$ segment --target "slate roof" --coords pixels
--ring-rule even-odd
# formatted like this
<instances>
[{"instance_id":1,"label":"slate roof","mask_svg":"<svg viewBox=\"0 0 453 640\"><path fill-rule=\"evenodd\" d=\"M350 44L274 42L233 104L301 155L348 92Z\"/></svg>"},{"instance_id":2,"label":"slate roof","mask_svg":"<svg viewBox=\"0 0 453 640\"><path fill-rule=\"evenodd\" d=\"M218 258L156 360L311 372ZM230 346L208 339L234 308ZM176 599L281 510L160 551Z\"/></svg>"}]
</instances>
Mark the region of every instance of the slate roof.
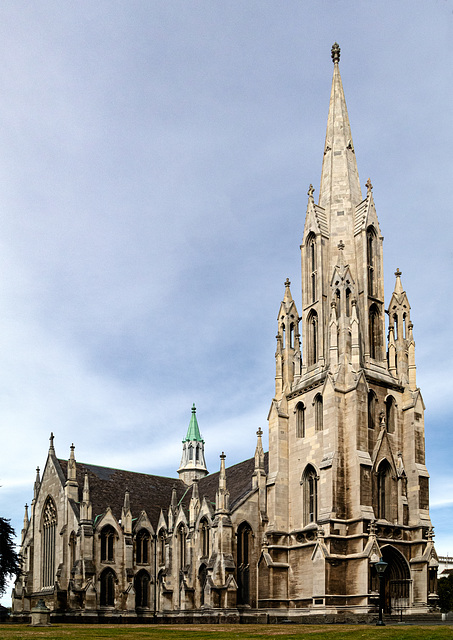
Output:
<instances>
[{"instance_id":1,"label":"slate roof","mask_svg":"<svg viewBox=\"0 0 453 640\"><path fill-rule=\"evenodd\" d=\"M103 514L109 505L116 519L120 519L126 488L130 493L130 505L133 518L137 518L144 509L156 529L161 509L167 512L171 501L172 487L176 488L178 505L181 501L186 510L189 504L192 489L179 479L122 470L82 463L77 461L76 465L79 490L79 502L82 502L82 493L85 473L88 473L90 492L94 518ZM252 476L254 469L254 457L226 469L226 482L230 495L230 509L252 489ZM201 501L205 495L208 500L214 503L218 484L219 472L208 475L199 481L199 494ZM67 478L67 460L58 459L63 475ZM265 453L265 468L267 472L269 454Z\"/></svg>"}]
</instances>

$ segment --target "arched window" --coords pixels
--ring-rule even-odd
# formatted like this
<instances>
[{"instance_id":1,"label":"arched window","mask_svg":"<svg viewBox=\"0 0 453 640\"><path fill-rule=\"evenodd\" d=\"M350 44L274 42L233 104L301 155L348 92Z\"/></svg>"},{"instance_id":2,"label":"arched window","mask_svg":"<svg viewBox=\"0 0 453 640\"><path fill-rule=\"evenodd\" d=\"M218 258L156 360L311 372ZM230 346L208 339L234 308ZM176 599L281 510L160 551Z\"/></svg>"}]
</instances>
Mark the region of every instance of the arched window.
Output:
<instances>
[{"instance_id":1,"label":"arched window","mask_svg":"<svg viewBox=\"0 0 453 640\"><path fill-rule=\"evenodd\" d=\"M189 460L192 460L193 458L193 447L190 443L189 445L188 451L189 453Z\"/></svg>"},{"instance_id":2,"label":"arched window","mask_svg":"<svg viewBox=\"0 0 453 640\"><path fill-rule=\"evenodd\" d=\"M178 529L178 536L177 534L178 542L178 552L179 568L182 572L186 564L186 531L184 525L180 525Z\"/></svg>"},{"instance_id":3,"label":"arched window","mask_svg":"<svg viewBox=\"0 0 453 640\"><path fill-rule=\"evenodd\" d=\"M351 316L350 315L350 304L351 292L349 288L347 288L345 294L346 292L345 299L345 312L347 317Z\"/></svg>"},{"instance_id":4,"label":"arched window","mask_svg":"<svg viewBox=\"0 0 453 640\"><path fill-rule=\"evenodd\" d=\"M367 259L368 281L368 295L373 296L375 295L376 283L376 237L376 233L374 227L370 226L367 230Z\"/></svg>"},{"instance_id":5,"label":"arched window","mask_svg":"<svg viewBox=\"0 0 453 640\"><path fill-rule=\"evenodd\" d=\"M76 535L74 531L73 531L70 536L69 543L69 568L71 572L72 572L76 559Z\"/></svg>"},{"instance_id":6,"label":"arched window","mask_svg":"<svg viewBox=\"0 0 453 640\"><path fill-rule=\"evenodd\" d=\"M394 433L395 429L395 417L396 411L395 404L395 400L393 396L389 396L386 400L385 405L386 403L386 425L388 433Z\"/></svg>"},{"instance_id":7,"label":"arched window","mask_svg":"<svg viewBox=\"0 0 453 640\"><path fill-rule=\"evenodd\" d=\"M107 568L101 573L100 580L100 602L101 606L105 606L112 607L115 605L115 588L116 576L114 572L111 568Z\"/></svg>"},{"instance_id":8,"label":"arched window","mask_svg":"<svg viewBox=\"0 0 453 640\"><path fill-rule=\"evenodd\" d=\"M101 562L114 562L114 547L115 531L112 526L108 525L102 529L100 536L101 540Z\"/></svg>"},{"instance_id":9,"label":"arched window","mask_svg":"<svg viewBox=\"0 0 453 640\"><path fill-rule=\"evenodd\" d=\"M308 326L308 366L314 365L317 361L318 357L318 317L316 312L312 310L309 315L307 320Z\"/></svg>"},{"instance_id":10,"label":"arched window","mask_svg":"<svg viewBox=\"0 0 453 640\"><path fill-rule=\"evenodd\" d=\"M296 417L296 437L301 438L305 437L305 405L300 401L296 406L296 411L295 409Z\"/></svg>"},{"instance_id":11,"label":"arched window","mask_svg":"<svg viewBox=\"0 0 453 640\"><path fill-rule=\"evenodd\" d=\"M162 529L159 532L158 536L159 542L159 562L161 565L165 564L165 548L166 538L165 531L166 530Z\"/></svg>"},{"instance_id":12,"label":"arched window","mask_svg":"<svg viewBox=\"0 0 453 640\"><path fill-rule=\"evenodd\" d=\"M406 313L403 313L403 338L406 339L407 337L407 317Z\"/></svg>"},{"instance_id":13,"label":"arched window","mask_svg":"<svg viewBox=\"0 0 453 640\"><path fill-rule=\"evenodd\" d=\"M195 449L195 461L198 462L200 457L200 454L198 444Z\"/></svg>"},{"instance_id":14,"label":"arched window","mask_svg":"<svg viewBox=\"0 0 453 640\"><path fill-rule=\"evenodd\" d=\"M250 604L250 556L252 537L252 530L250 526L247 522L243 522L238 528L237 535L237 582L238 586L237 593L237 603L243 605Z\"/></svg>"},{"instance_id":15,"label":"arched window","mask_svg":"<svg viewBox=\"0 0 453 640\"><path fill-rule=\"evenodd\" d=\"M376 305L374 304L370 306L369 315L369 330L370 350L370 354L371 358L376 359L380 359L380 320L379 311Z\"/></svg>"},{"instance_id":16,"label":"arched window","mask_svg":"<svg viewBox=\"0 0 453 640\"><path fill-rule=\"evenodd\" d=\"M150 577L147 571L142 570L138 573L137 573L134 579L134 587L136 595L136 608L149 608L149 599Z\"/></svg>"},{"instance_id":17,"label":"arched window","mask_svg":"<svg viewBox=\"0 0 453 640\"><path fill-rule=\"evenodd\" d=\"M295 332L294 323L291 323L290 326L290 347L293 348L294 348L294 338Z\"/></svg>"},{"instance_id":18,"label":"arched window","mask_svg":"<svg viewBox=\"0 0 453 640\"><path fill-rule=\"evenodd\" d=\"M323 431L323 399L321 394L317 394L314 400L315 416L315 431Z\"/></svg>"},{"instance_id":19,"label":"arched window","mask_svg":"<svg viewBox=\"0 0 453 640\"><path fill-rule=\"evenodd\" d=\"M303 493L303 512L304 526L317 521L317 489L318 477L313 465L307 465L307 466L302 477Z\"/></svg>"},{"instance_id":20,"label":"arched window","mask_svg":"<svg viewBox=\"0 0 453 640\"><path fill-rule=\"evenodd\" d=\"M398 317L396 313L393 316L394 332L394 336L396 341L398 338Z\"/></svg>"},{"instance_id":21,"label":"arched window","mask_svg":"<svg viewBox=\"0 0 453 640\"><path fill-rule=\"evenodd\" d=\"M204 603L204 590L206 582L207 576L207 568L205 564L201 564L198 572L198 576L200 591L200 605L201 607Z\"/></svg>"},{"instance_id":22,"label":"arched window","mask_svg":"<svg viewBox=\"0 0 453 640\"><path fill-rule=\"evenodd\" d=\"M377 477L378 501L378 519L390 519L391 484L390 486L391 478L391 466L385 458L379 465Z\"/></svg>"},{"instance_id":23,"label":"arched window","mask_svg":"<svg viewBox=\"0 0 453 640\"><path fill-rule=\"evenodd\" d=\"M42 586L45 587L53 586L55 581L55 549L56 541L57 511L53 499L49 496L45 502L42 514L42 541L43 551L42 555L43 559L42 570Z\"/></svg>"},{"instance_id":24,"label":"arched window","mask_svg":"<svg viewBox=\"0 0 453 640\"><path fill-rule=\"evenodd\" d=\"M286 347L286 330L285 325L283 322L281 326L282 328L282 348L285 349Z\"/></svg>"},{"instance_id":25,"label":"arched window","mask_svg":"<svg viewBox=\"0 0 453 640\"><path fill-rule=\"evenodd\" d=\"M149 561L149 546L150 536L148 530L143 529L138 532L136 539L136 564L147 564Z\"/></svg>"},{"instance_id":26,"label":"arched window","mask_svg":"<svg viewBox=\"0 0 453 640\"><path fill-rule=\"evenodd\" d=\"M376 395L371 389L368 393L368 429L375 429L376 425Z\"/></svg>"},{"instance_id":27,"label":"arched window","mask_svg":"<svg viewBox=\"0 0 453 640\"><path fill-rule=\"evenodd\" d=\"M209 557L210 543L210 530L208 522L204 517L200 523L201 544L202 556L205 557Z\"/></svg>"},{"instance_id":28,"label":"arched window","mask_svg":"<svg viewBox=\"0 0 453 640\"><path fill-rule=\"evenodd\" d=\"M308 269L307 271L310 275L311 303L315 302L317 298L316 281L317 277L316 242L316 238L314 234L310 234L308 241Z\"/></svg>"}]
</instances>

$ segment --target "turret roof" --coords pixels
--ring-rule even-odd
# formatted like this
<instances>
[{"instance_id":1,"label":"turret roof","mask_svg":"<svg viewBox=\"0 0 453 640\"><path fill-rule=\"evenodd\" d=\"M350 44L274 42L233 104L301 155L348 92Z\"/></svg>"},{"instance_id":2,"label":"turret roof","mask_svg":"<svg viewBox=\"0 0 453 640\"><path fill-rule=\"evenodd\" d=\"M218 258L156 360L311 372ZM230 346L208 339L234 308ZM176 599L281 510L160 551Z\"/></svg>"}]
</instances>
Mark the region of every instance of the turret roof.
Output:
<instances>
[{"instance_id":1,"label":"turret roof","mask_svg":"<svg viewBox=\"0 0 453 640\"><path fill-rule=\"evenodd\" d=\"M193 405L191 418L186 436L183 442L190 441L204 442L201 436L197 420L196 413L196 408L194 403Z\"/></svg>"}]
</instances>

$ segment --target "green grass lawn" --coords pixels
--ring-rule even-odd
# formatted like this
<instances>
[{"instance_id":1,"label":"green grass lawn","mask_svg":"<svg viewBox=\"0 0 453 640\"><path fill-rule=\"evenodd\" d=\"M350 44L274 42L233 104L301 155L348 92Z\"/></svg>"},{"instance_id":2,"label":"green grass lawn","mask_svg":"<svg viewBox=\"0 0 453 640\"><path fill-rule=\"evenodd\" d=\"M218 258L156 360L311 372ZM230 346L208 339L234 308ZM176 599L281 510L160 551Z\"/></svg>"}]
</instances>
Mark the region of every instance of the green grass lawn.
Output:
<instances>
[{"instance_id":1,"label":"green grass lawn","mask_svg":"<svg viewBox=\"0 0 453 640\"><path fill-rule=\"evenodd\" d=\"M49 628L36 627L32 628L25 625L0 625L0 640L27 640L31 639L48 640L95 640L99 639L132 640L219 640L253 640L261 638L268 640L358 640L362 639L377 640L453 640L453 626L418 626L414 625L377 627L373 625L192 625L164 625L55 625Z\"/></svg>"}]
</instances>

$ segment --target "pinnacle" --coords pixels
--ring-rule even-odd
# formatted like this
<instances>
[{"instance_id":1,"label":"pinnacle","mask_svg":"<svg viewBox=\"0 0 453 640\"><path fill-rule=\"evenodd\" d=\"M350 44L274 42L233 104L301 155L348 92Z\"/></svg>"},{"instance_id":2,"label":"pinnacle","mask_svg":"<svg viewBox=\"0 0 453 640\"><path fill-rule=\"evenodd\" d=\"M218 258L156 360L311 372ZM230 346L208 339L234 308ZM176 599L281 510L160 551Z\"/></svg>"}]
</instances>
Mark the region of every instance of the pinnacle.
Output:
<instances>
[{"instance_id":1,"label":"pinnacle","mask_svg":"<svg viewBox=\"0 0 453 640\"><path fill-rule=\"evenodd\" d=\"M197 420L195 402L192 407L192 413L191 418L186 436L183 442L192 441L203 442L200 432Z\"/></svg>"}]
</instances>

